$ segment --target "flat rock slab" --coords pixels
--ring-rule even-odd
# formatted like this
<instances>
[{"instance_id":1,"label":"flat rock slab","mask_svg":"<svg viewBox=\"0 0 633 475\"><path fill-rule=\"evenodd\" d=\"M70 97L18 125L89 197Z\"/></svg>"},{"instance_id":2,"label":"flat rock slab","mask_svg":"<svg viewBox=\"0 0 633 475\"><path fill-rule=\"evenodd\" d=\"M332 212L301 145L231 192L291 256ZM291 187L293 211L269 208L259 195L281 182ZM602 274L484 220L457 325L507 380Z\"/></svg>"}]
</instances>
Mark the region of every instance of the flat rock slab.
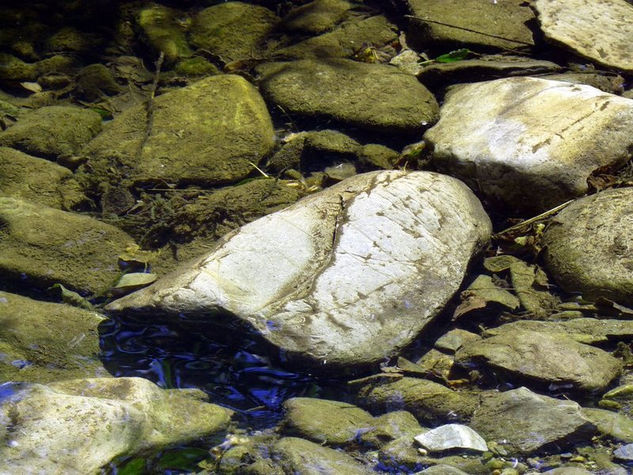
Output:
<instances>
[{"instance_id":1,"label":"flat rock slab","mask_svg":"<svg viewBox=\"0 0 633 475\"><path fill-rule=\"evenodd\" d=\"M29 298L5 292L0 292L0 381L21 381L43 383L57 380L87 377L109 377L99 358L99 325L105 318L100 314L63 304L37 301Z\"/></svg>"},{"instance_id":2,"label":"flat rock slab","mask_svg":"<svg viewBox=\"0 0 633 475\"><path fill-rule=\"evenodd\" d=\"M263 76L259 85L265 97L289 114L320 120L333 120L345 125L383 133L416 134L437 121L439 108L435 98L414 76L402 72L394 66L362 63L346 59L330 59L267 63L259 66L256 71Z\"/></svg>"},{"instance_id":3,"label":"flat rock slab","mask_svg":"<svg viewBox=\"0 0 633 475\"><path fill-rule=\"evenodd\" d=\"M135 243L129 235L117 228L90 217L33 204L22 200L5 197L0 197L0 281L43 288L59 283L73 290L86 294L101 294L109 288L120 274L117 262L118 256Z\"/></svg>"},{"instance_id":4,"label":"flat rock slab","mask_svg":"<svg viewBox=\"0 0 633 475\"><path fill-rule=\"evenodd\" d=\"M525 24L536 16L526 3L521 0L488 1L472 0L406 0L411 16L406 39L417 46L427 46L431 42L468 44L514 50L532 47L534 43L532 32Z\"/></svg>"},{"instance_id":5,"label":"flat rock slab","mask_svg":"<svg viewBox=\"0 0 633 475\"><path fill-rule=\"evenodd\" d=\"M442 108L440 121L425 133L425 138L433 148L433 159L437 166L469 182L487 196L519 211L539 212L588 192L587 179L594 171L621 167L631 156L633 141L630 131L633 126L633 101L601 91L590 86L526 77L504 79L461 86L450 92Z\"/></svg>"},{"instance_id":6,"label":"flat rock slab","mask_svg":"<svg viewBox=\"0 0 633 475\"><path fill-rule=\"evenodd\" d=\"M272 448L273 457L283 469L283 473L300 473L304 475L319 475L326 474L349 475L366 475L373 472L372 468L361 464L349 455L304 439L292 437L283 437Z\"/></svg>"},{"instance_id":7,"label":"flat rock slab","mask_svg":"<svg viewBox=\"0 0 633 475\"><path fill-rule=\"evenodd\" d=\"M155 97L153 104L153 119L149 137L146 105L133 106L116 117L105 131L89 143L82 151L88 162L83 169L87 179L97 186L104 181L118 186L122 183L198 183L211 184L226 183L242 179L253 171L253 166L273 148L273 127L267 108L257 89L238 75L219 75L203 79L189 86Z\"/></svg>"},{"instance_id":8,"label":"flat rock slab","mask_svg":"<svg viewBox=\"0 0 633 475\"><path fill-rule=\"evenodd\" d=\"M633 211L633 188L619 188L608 190L577 200L557 214L544 234L545 263L548 271L562 288L570 292L580 292L588 298L604 297L627 304L633 304L633 237L631 230Z\"/></svg>"},{"instance_id":9,"label":"flat rock slab","mask_svg":"<svg viewBox=\"0 0 633 475\"><path fill-rule=\"evenodd\" d=\"M631 39L633 35L633 5L625 0L603 0L599 2L588 0L536 0L534 4L538 14L538 18L545 38L562 45L576 53L600 64L630 72L633 72L633 43Z\"/></svg>"},{"instance_id":10,"label":"flat rock slab","mask_svg":"<svg viewBox=\"0 0 633 475\"><path fill-rule=\"evenodd\" d=\"M568 400L562 400L540 395L524 387L501 393L494 393L485 395L480 406L475 412L469 425L490 443L494 441L513 455L527 455L554 444L561 447L568 446L576 442L588 442L597 430L596 426L582 415L582 408L575 402Z\"/></svg>"},{"instance_id":11,"label":"flat rock slab","mask_svg":"<svg viewBox=\"0 0 633 475\"><path fill-rule=\"evenodd\" d=\"M513 332L525 330L570 337L581 343L590 344L599 344L611 341L627 341L633 339L633 320L628 320L585 318L576 318L571 320L556 321L521 320L486 330L486 336L492 336L507 332Z\"/></svg>"},{"instance_id":12,"label":"flat rock slab","mask_svg":"<svg viewBox=\"0 0 633 475\"><path fill-rule=\"evenodd\" d=\"M470 259L489 239L492 225L479 202L463 183L451 177L429 172L384 171L357 175L323 191L305 198L289 208L261 218L224 237L215 250L147 288L110 304L107 310L120 312L167 313L178 320L188 315L204 316L211 322L223 317L248 323L268 341L282 349L290 360L297 357L315 364L359 365L376 363L410 343L441 309L459 287Z\"/></svg>"},{"instance_id":13,"label":"flat rock slab","mask_svg":"<svg viewBox=\"0 0 633 475\"><path fill-rule=\"evenodd\" d=\"M622 362L603 350L583 344L565 336L527 330L515 329L515 331L507 331L486 339L465 343L457 352L455 356L456 363L468 368L479 367L483 370L494 371L497 377L528 382L536 386L587 392L603 392L609 384L621 372Z\"/></svg>"},{"instance_id":14,"label":"flat rock slab","mask_svg":"<svg viewBox=\"0 0 633 475\"><path fill-rule=\"evenodd\" d=\"M3 398L0 402L0 421L12 429L0 433L0 473L63 473L76 474L99 473L99 469L117 457L198 439L225 430L233 411L202 401L206 396L200 390L164 390L147 380L141 378L72 379L47 385L20 383L7 383L2 386Z\"/></svg>"},{"instance_id":15,"label":"flat rock slab","mask_svg":"<svg viewBox=\"0 0 633 475\"><path fill-rule=\"evenodd\" d=\"M469 427L465 425L455 424L447 424L435 428L428 431L415 437L416 442L426 449L432 452L439 452L453 449L472 450L472 451L485 452L489 450L485 441L479 434Z\"/></svg>"}]
</instances>

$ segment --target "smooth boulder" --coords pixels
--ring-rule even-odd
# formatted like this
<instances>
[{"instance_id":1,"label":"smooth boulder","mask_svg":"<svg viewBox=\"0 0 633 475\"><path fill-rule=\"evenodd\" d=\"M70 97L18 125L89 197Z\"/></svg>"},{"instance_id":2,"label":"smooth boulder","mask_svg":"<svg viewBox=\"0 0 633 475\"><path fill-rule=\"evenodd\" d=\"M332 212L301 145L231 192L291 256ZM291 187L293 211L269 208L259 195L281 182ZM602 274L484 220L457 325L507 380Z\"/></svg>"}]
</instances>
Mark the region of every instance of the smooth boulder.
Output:
<instances>
[{"instance_id":1,"label":"smooth boulder","mask_svg":"<svg viewBox=\"0 0 633 475\"><path fill-rule=\"evenodd\" d=\"M469 84L457 87L448 94L441 110L439 122L425 133L425 139L433 148L433 160L437 167L464 180L489 198L500 202L510 209L533 213L549 209L567 200L581 196L588 191L587 180L594 172L617 168L625 164L631 156L633 141L630 131L633 126L633 100L606 93L589 86L529 77L521 77Z\"/></svg>"},{"instance_id":2,"label":"smooth boulder","mask_svg":"<svg viewBox=\"0 0 633 475\"><path fill-rule=\"evenodd\" d=\"M211 322L226 318L247 323L268 341L282 349L289 360L297 359L319 365L358 365L375 364L409 344L443 307L459 287L471 258L490 238L491 224L480 203L463 183L451 177L429 172L384 171L357 175L319 193L307 197L290 207L248 224L224 237L213 251L145 289L114 302L107 307L109 311L168 314L177 320L191 316L203 316Z\"/></svg>"},{"instance_id":3,"label":"smooth boulder","mask_svg":"<svg viewBox=\"0 0 633 475\"><path fill-rule=\"evenodd\" d=\"M557 214L544 234L544 256L547 269L562 288L569 292L580 292L587 298L603 297L627 304L633 304L633 238L631 231L633 208L633 188L612 188L576 201Z\"/></svg>"}]
</instances>

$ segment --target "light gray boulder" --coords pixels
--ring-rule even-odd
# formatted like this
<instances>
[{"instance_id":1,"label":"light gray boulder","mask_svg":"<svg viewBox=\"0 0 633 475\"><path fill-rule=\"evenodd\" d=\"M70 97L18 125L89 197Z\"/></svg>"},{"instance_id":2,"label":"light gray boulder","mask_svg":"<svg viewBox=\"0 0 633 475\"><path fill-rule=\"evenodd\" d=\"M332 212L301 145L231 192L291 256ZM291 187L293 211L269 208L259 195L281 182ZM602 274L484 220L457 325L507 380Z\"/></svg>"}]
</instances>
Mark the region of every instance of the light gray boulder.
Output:
<instances>
[{"instance_id":1,"label":"light gray boulder","mask_svg":"<svg viewBox=\"0 0 633 475\"><path fill-rule=\"evenodd\" d=\"M522 387L508 392L486 394L482 399L481 405L474 413L470 426L482 436L490 445L493 441L513 455L533 453L552 444L556 444L560 447L568 446L574 442L589 441L597 430L596 426L583 416L582 409L577 403L570 400L562 400L536 394L526 388Z\"/></svg>"},{"instance_id":2,"label":"light gray boulder","mask_svg":"<svg viewBox=\"0 0 633 475\"><path fill-rule=\"evenodd\" d=\"M307 197L290 207L248 224L224 237L213 251L145 289L109 304L108 311L168 314L178 320L192 315L219 322L222 317L247 323L271 343L281 348L289 359L297 358L316 364L354 365L373 364L396 352L411 342L442 308L459 287L470 259L488 240L491 230L490 220L475 197L463 183L451 177L429 172L384 171L357 175L319 193Z\"/></svg>"},{"instance_id":3,"label":"light gray boulder","mask_svg":"<svg viewBox=\"0 0 633 475\"><path fill-rule=\"evenodd\" d=\"M633 304L633 236L631 232L633 209L633 188L619 188L606 190L576 201L557 214L544 234L544 257L547 270L561 287L568 292L580 292L587 298L603 297L627 304Z\"/></svg>"},{"instance_id":4,"label":"light gray boulder","mask_svg":"<svg viewBox=\"0 0 633 475\"><path fill-rule=\"evenodd\" d=\"M598 2L590 0L536 0L534 4L542 30L546 39L570 49L576 53L602 65L627 71L633 71L633 44L630 39L633 35L633 5L625 0L605 0Z\"/></svg>"},{"instance_id":5,"label":"light gray boulder","mask_svg":"<svg viewBox=\"0 0 633 475\"><path fill-rule=\"evenodd\" d=\"M99 473L100 468L118 456L130 455L145 449L154 449L211 435L225 430L233 411L203 401L205 394L198 390L164 390L147 380L140 378L109 378L105 379L80 379L48 384L4 383L1 387L3 398L0 403L0 473L50 473L83 474Z\"/></svg>"},{"instance_id":6,"label":"light gray boulder","mask_svg":"<svg viewBox=\"0 0 633 475\"><path fill-rule=\"evenodd\" d=\"M442 108L439 122L425 133L425 140L433 147L433 160L438 167L464 180L490 198L504 203L507 207L526 212L539 212L586 193L588 189L587 180L594 171L621 167L631 156L633 137L629 132L633 126L633 100L609 94L588 86L528 77L520 77L470 84L457 87L449 93Z\"/></svg>"},{"instance_id":7,"label":"light gray boulder","mask_svg":"<svg viewBox=\"0 0 633 475\"><path fill-rule=\"evenodd\" d=\"M432 452L439 452L454 449L473 450L471 451L485 452L489 450L484 439L475 431L466 425L456 424L447 424L432 429L415 437L416 442L426 449Z\"/></svg>"}]
</instances>

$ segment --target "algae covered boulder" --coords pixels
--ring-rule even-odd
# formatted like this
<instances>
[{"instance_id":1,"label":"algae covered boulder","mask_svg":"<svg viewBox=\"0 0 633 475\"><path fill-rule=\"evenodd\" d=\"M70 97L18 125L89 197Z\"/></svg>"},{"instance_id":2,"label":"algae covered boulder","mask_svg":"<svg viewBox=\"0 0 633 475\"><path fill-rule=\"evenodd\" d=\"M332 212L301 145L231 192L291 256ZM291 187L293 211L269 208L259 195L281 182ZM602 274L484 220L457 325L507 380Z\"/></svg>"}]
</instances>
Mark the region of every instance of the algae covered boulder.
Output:
<instances>
[{"instance_id":1,"label":"algae covered boulder","mask_svg":"<svg viewBox=\"0 0 633 475\"><path fill-rule=\"evenodd\" d=\"M131 107L115 118L108 128L86 146L82 152L87 161L83 169L86 180L96 187L103 181L116 185L143 183L194 183L212 185L240 180L252 172L254 167L273 147L273 129L270 115L258 91L242 77L234 75L221 75L203 79L189 86L160 95L153 102L153 120L148 124L146 105Z\"/></svg>"},{"instance_id":2,"label":"algae covered boulder","mask_svg":"<svg viewBox=\"0 0 633 475\"><path fill-rule=\"evenodd\" d=\"M0 381L21 381L43 383L57 380L87 377L104 377L109 376L99 359L99 324L106 319L98 313L62 304L39 301L6 292L0 292Z\"/></svg>"},{"instance_id":3,"label":"algae covered boulder","mask_svg":"<svg viewBox=\"0 0 633 475\"><path fill-rule=\"evenodd\" d=\"M39 288L45 288L57 283L85 294L100 294L107 290L120 274L116 259L130 246L135 245L134 240L124 232L117 228L90 217L59 210L8 197L0 197L0 282L10 285L29 285Z\"/></svg>"},{"instance_id":4,"label":"algae covered boulder","mask_svg":"<svg viewBox=\"0 0 633 475\"><path fill-rule=\"evenodd\" d=\"M2 387L3 397L0 403L0 422L12 429L0 432L0 473L98 473L99 469L119 456L131 455L146 449L155 449L172 444L182 443L222 432L229 422L232 411L204 401L205 394L198 390L165 390L142 378L72 379L49 384L5 383Z\"/></svg>"},{"instance_id":5,"label":"algae covered boulder","mask_svg":"<svg viewBox=\"0 0 633 475\"><path fill-rule=\"evenodd\" d=\"M434 96L413 76L402 72L393 66L361 63L346 59L328 58L330 59L267 63L256 68L262 76L260 87L265 97L288 113L303 118L323 120L333 120L344 125L382 133L409 134L419 133L437 120L439 108Z\"/></svg>"},{"instance_id":6,"label":"algae covered boulder","mask_svg":"<svg viewBox=\"0 0 633 475\"><path fill-rule=\"evenodd\" d=\"M337 365L350 366L375 364L409 344L440 311L460 286L470 260L488 241L491 230L490 220L473 194L463 183L448 176L427 172L384 171L357 175L319 193L311 195L289 207L250 223L220 240L214 250L160 280L152 286L109 304L109 311L149 314L162 313L177 321L188 317L212 323L242 322L254 329L266 340L284 351L289 361L300 360L313 365Z\"/></svg>"},{"instance_id":7,"label":"algae covered boulder","mask_svg":"<svg viewBox=\"0 0 633 475\"><path fill-rule=\"evenodd\" d=\"M627 304L633 304L633 239L631 232L631 217L633 213L633 188L618 188L603 191L594 195L579 199L557 214L544 234L546 268L562 288L570 292L580 292L588 298L604 297Z\"/></svg>"}]
</instances>

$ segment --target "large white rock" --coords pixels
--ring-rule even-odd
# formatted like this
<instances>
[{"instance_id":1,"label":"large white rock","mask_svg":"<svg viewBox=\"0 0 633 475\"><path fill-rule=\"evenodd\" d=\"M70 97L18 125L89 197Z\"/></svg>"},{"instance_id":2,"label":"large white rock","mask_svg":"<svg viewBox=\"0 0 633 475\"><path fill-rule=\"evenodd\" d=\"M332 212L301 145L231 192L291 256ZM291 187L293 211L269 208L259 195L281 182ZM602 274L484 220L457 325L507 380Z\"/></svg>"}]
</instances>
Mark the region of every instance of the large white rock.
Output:
<instances>
[{"instance_id":1,"label":"large white rock","mask_svg":"<svg viewBox=\"0 0 633 475\"><path fill-rule=\"evenodd\" d=\"M135 310L152 314L162 312L180 319L187 316L204 316L211 321L221 316L238 319L255 328L265 339L284 350L287 357L319 364L349 365L374 363L391 355L414 339L425 325L436 315L459 287L470 259L490 238L491 224L479 201L460 180L430 172L382 171L358 175L305 199L286 209L259 219L224 237L212 252L149 287L109 304L108 310L123 312Z\"/></svg>"},{"instance_id":2,"label":"large white rock","mask_svg":"<svg viewBox=\"0 0 633 475\"><path fill-rule=\"evenodd\" d=\"M28 473L65 474L85 474L100 473L99 468L121 455L130 455L142 450L162 447L171 444L182 443L213 434L226 428L233 411L203 401L205 394L198 390L164 390L147 380L139 378L96 378L71 380L49 384L5 383L0 386L0 474Z\"/></svg>"},{"instance_id":3,"label":"large white rock","mask_svg":"<svg viewBox=\"0 0 633 475\"><path fill-rule=\"evenodd\" d=\"M434 160L438 167L458 176L489 197L503 202L511 208L531 212L543 211L572 198L582 195L588 191L587 179L594 171L620 167L630 158L633 147L633 100L606 93L590 86L527 77L503 79L464 85L450 92L442 108L440 121L425 133L425 139L432 145Z\"/></svg>"},{"instance_id":4,"label":"large white rock","mask_svg":"<svg viewBox=\"0 0 633 475\"><path fill-rule=\"evenodd\" d=\"M633 67L633 5L625 0L536 0L535 4L542 30L546 38L563 45L573 50L577 53L597 63L631 72Z\"/></svg>"}]
</instances>

